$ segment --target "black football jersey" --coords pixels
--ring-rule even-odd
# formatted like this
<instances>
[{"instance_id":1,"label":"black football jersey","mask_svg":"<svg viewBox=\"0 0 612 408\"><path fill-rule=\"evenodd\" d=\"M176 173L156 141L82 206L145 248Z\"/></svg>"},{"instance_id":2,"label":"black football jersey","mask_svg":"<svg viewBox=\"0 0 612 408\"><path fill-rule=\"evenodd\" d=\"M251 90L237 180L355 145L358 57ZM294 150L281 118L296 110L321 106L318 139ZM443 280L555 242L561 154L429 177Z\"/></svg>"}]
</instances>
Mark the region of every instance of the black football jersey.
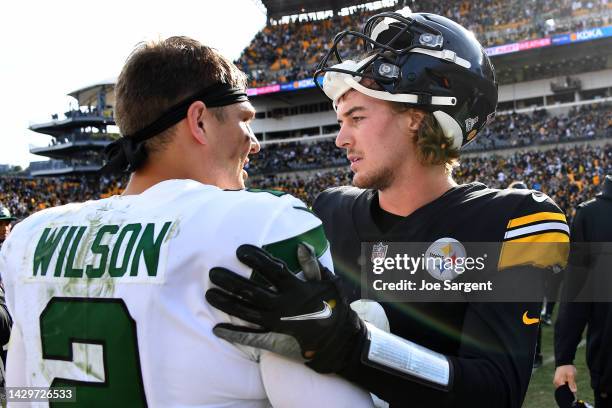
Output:
<instances>
[{"instance_id":1,"label":"black football jersey","mask_svg":"<svg viewBox=\"0 0 612 408\"><path fill-rule=\"evenodd\" d=\"M516 242L569 243L569 232L564 215L551 199L541 193L529 190L505 190L491 189L480 183L455 186L438 198L395 222L392 227L381 230L373 217L373 207L378 205L377 191L345 186L326 190L318 196L313 206L314 212L322 219L326 234L330 242L335 272L342 276L352 300L361 298L361 242L433 242L441 238L452 238L460 242L497 242L500 249L496 263L508 279L526 273L524 266L541 269L566 265L569 246L556 250L513 251L510 244ZM522 315L539 316L541 302L519 303L464 302L450 303L396 302L382 304L388 317L392 333L449 356L453 367L453 387L448 393L407 381L364 365L357 350L352 362L342 374L350 380L359 383L395 406L411 406L520 407L525 395L531 372L538 325L525 325Z\"/></svg>"}]
</instances>

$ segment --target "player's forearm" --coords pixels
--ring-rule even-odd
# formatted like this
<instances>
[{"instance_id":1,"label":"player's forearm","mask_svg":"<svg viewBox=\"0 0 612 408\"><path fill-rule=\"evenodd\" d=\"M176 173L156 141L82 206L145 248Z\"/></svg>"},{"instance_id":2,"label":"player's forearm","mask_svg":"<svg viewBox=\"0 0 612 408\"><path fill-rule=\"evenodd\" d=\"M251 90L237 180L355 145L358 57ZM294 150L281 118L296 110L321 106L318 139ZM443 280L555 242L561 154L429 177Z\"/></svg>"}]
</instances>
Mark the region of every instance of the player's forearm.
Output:
<instances>
[{"instance_id":1,"label":"player's forearm","mask_svg":"<svg viewBox=\"0 0 612 408\"><path fill-rule=\"evenodd\" d=\"M560 303L559 312L555 325L555 360L556 366L573 364L574 359L577 347L581 339L585 327L587 323L590 304L586 303Z\"/></svg>"},{"instance_id":2,"label":"player's forearm","mask_svg":"<svg viewBox=\"0 0 612 408\"><path fill-rule=\"evenodd\" d=\"M353 344L348 360L339 374L351 381L375 394L392 405L403 406L424 406L447 407L465 406L476 407L520 407L529 378L517 379L514 370L509 368L508 362L500 361L499 364L480 358L461 358L450 356L445 356L449 364L450 373L448 385L435 384L385 369L381 366L373 367L365 358L368 352L367 334L362 334Z\"/></svg>"}]
</instances>

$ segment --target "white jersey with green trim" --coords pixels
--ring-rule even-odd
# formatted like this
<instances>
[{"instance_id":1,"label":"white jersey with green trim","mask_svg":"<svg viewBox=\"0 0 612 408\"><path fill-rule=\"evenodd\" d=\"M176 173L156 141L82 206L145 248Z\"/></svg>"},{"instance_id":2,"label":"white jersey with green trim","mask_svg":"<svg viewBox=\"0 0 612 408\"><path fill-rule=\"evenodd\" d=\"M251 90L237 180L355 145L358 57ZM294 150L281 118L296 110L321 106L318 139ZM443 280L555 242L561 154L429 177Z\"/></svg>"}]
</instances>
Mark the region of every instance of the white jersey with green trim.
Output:
<instances>
[{"instance_id":1,"label":"white jersey with green trim","mask_svg":"<svg viewBox=\"0 0 612 408\"><path fill-rule=\"evenodd\" d=\"M75 393L76 401L70 407L148 406L159 407L264 407L270 404L266 390L286 387L277 376L273 384L266 384L257 352L245 347L240 348L214 336L211 327L220 322L244 323L210 306L203 295L210 286L208 275L210 268L220 265L250 278L252 271L236 259L236 247L246 243L264 247L296 268L296 242L305 241L313 245L322 263L332 269L331 256L321 223L299 200L291 196L244 190L229 191L187 180L170 180L159 183L139 195L121 196L58 207L39 212L17 225L0 253L0 268L6 289L7 302L15 323L9 348L7 387L62 387ZM335 378L335 392L329 393L329 401L341 398L355 406L368 406L371 401L363 391ZM305 367L274 359L269 365L274 370L309 370ZM313 394L302 383L299 390L285 389L296 398ZM319 374L309 385L332 380ZM29 405L47 406L46 402Z\"/></svg>"}]
</instances>

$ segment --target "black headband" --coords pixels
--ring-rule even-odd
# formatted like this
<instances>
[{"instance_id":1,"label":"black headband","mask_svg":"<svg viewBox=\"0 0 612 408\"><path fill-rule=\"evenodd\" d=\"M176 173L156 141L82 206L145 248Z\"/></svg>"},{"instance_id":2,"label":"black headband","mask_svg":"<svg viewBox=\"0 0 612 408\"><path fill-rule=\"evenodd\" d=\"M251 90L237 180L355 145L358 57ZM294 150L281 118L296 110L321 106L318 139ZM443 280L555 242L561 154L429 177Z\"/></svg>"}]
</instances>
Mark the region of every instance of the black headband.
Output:
<instances>
[{"instance_id":1,"label":"black headband","mask_svg":"<svg viewBox=\"0 0 612 408\"><path fill-rule=\"evenodd\" d=\"M162 114L158 119L131 135L125 135L105 147L106 163L101 171L108 172L133 172L145 162L147 155L146 149L143 142L169 128L184 119L191 104L196 101L203 101L207 108L220 107L242 102L249 101L245 89L235 88L225 83L217 83L204 89L175 105Z\"/></svg>"}]
</instances>

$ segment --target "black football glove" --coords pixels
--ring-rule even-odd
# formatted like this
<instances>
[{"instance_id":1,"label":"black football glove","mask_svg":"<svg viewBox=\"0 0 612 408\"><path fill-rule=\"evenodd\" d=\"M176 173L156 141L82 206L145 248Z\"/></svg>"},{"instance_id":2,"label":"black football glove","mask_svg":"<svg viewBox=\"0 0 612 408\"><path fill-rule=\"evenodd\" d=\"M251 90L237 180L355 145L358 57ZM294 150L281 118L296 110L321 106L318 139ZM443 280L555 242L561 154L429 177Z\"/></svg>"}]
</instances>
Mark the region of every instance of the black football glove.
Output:
<instances>
[{"instance_id":1,"label":"black football glove","mask_svg":"<svg viewBox=\"0 0 612 408\"><path fill-rule=\"evenodd\" d=\"M256 246L242 245L236 251L238 259L258 273L272 286L250 280L224 268L211 268L210 281L222 289L213 288L206 291L206 298L211 305L229 314L249 322L259 325L261 329L222 323L217 325L213 330L216 335L231 342L264 349L293 358L309 360L308 365L320 372L336 372L342 368L345 358L350 352L353 338L364 329L361 321L351 308L342 292L339 278L318 262L313 251L304 245L298 245L298 257L305 276L308 280L302 280L291 272L284 263Z\"/></svg>"},{"instance_id":2,"label":"black football glove","mask_svg":"<svg viewBox=\"0 0 612 408\"><path fill-rule=\"evenodd\" d=\"M577 400L574 393L570 389L568 383L565 384L557 388L555 392L555 399L559 408L593 408L590 404L586 402L581 400Z\"/></svg>"}]
</instances>

